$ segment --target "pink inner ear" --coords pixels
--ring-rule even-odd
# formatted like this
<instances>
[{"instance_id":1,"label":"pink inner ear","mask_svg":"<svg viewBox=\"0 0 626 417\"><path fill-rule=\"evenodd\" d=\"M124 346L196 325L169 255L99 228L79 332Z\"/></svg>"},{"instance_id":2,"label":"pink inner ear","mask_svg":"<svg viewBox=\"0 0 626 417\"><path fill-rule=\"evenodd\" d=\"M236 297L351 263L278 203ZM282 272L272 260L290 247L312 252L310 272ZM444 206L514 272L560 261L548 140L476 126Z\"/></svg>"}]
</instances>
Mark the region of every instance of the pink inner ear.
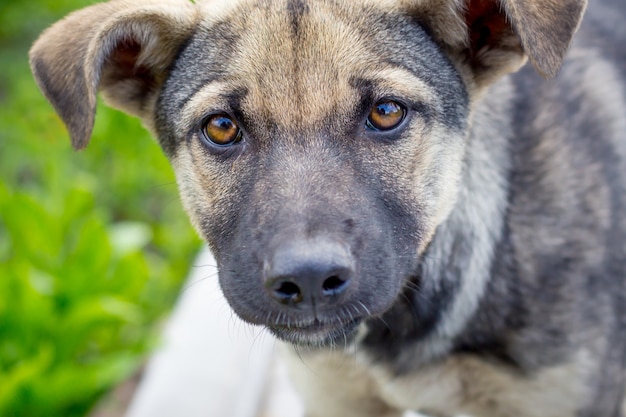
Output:
<instances>
[{"instance_id":1,"label":"pink inner ear","mask_svg":"<svg viewBox=\"0 0 626 417\"><path fill-rule=\"evenodd\" d=\"M142 48L139 42L132 38L128 38L119 42L114 51L108 59L109 75L115 78L126 78L135 77L143 73L147 73L149 69L145 68L137 67L137 62L142 49Z\"/></svg>"},{"instance_id":2,"label":"pink inner ear","mask_svg":"<svg viewBox=\"0 0 626 417\"><path fill-rule=\"evenodd\" d=\"M134 68L139 55L141 51L141 45L133 39L125 39L120 42L117 47L111 58L112 63L117 67L130 68Z\"/></svg>"},{"instance_id":3,"label":"pink inner ear","mask_svg":"<svg viewBox=\"0 0 626 417\"><path fill-rule=\"evenodd\" d=\"M511 30L507 22L506 17L498 1L496 0L469 0L467 6L465 17L469 32L471 52L474 57L483 47L493 47L497 46L504 35Z\"/></svg>"},{"instance_id":4,"label":"pink inner ear","mask_svg":"<svg viewBox=\"0 0 626 417\"><path fill-rule=\"evenodd\" d=\"M132 80L135 87L134 93L136 96L144 93L148 91L153 87L155 82L153 71L145 64L138 65L139 58L142 51L142 45L133 38L126 38L118 42L114 50L108 58L103 70L101 87L108 87L121 82ZM127 90L127 94L132 93Z\"/></svg>"}]
</instances>

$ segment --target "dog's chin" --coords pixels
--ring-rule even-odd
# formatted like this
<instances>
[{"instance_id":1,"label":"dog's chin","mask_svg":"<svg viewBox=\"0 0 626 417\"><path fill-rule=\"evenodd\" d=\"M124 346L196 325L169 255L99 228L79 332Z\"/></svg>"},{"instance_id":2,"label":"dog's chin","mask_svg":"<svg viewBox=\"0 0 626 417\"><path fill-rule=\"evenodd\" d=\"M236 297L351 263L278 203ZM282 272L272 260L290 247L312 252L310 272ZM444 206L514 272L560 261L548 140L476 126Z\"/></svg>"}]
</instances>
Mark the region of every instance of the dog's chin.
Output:
<instances>
[{"instance_id":1,"label":"dog's chin","mask_svg":"<svg viewBox=\"0 0 626 417\"><path fill-rule=\"evenodd\" d=\"M346 323L324 323L317 321L311 324L305 325L279 326L267 326L271 333L280 340L299 346L310 348L333 348L343 346L347 346L355 337L362 319L355 319Z\"/></svg>"}]
</instances>

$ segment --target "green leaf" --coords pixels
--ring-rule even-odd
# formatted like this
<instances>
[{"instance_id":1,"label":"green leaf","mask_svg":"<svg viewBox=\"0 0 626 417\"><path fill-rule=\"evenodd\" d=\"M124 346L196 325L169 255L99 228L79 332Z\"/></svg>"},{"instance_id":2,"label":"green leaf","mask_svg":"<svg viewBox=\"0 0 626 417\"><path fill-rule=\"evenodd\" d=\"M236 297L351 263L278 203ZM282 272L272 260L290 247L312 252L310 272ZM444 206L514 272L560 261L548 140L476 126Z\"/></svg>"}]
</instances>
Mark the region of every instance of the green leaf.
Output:
<instances>
[{"instance_id":1,"label":"green leaf","mask_svg":"<svg viewBox=\"0 0 626 417\"><path fill-rule=\"evenodd\" d=\"M3 216L5 225L14 245L20 248L32 262L46 269L52 268L57 262L63 242L58 225L48 213L42 205L29 195L16 193L10 201L4 205Z\"/></svg>"},{"instance_id":2,"label":"green leaf","mask_svg":"<svg viewBox=\"0 0 626 417\"><path fill-rule=\"evenodd\" d=\"M26 396L25 391L29 391L30 381L35 380L39 375L43 374L53 361L53 349L48 344L40 347L38 354L34 357L25 359L19 364L10 369L4 369L0 370L0 377L2 381L2 390L0 390L0 415L18 415L12 413L19 410L18 401Z\"/></svg>"}]
</instances>

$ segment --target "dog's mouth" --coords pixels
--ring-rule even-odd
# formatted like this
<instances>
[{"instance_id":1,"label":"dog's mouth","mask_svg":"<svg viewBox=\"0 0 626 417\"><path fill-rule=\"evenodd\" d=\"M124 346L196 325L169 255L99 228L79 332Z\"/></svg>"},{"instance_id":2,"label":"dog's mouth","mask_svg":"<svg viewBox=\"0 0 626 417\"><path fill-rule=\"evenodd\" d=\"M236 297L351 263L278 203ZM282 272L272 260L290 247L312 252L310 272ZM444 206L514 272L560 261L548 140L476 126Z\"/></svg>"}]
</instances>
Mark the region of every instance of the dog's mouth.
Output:
<instances>
[{"instance_id":1,"label":"dog's mouth","mask_svg":"<svg viewBox=\"0 0 626 417\"><path fill-rule=\"evenodd\" d=\"M286 342L296 345L311 347L331 347L341 345L346 345L353 340L357 332L359 326L363 320L362 318L354 318L347 322L335 321L321 321L317 319L309 323L285 325L274 325L268 326L268 329L278 338Z\"/></svg>"}]
</instances>

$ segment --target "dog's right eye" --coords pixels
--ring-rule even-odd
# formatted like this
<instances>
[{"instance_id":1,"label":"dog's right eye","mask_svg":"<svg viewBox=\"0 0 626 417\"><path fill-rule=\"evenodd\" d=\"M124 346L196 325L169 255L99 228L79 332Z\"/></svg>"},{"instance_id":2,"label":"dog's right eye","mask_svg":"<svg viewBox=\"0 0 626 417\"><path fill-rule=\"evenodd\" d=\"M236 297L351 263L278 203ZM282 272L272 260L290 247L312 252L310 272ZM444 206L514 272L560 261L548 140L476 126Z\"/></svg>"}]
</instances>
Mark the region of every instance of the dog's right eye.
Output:
<instances>
[{"instance_id":1,"label":"dog's right eye","mask_svg":"<svg viewBox=\"0 0 626 417\"><path fill-rule=\"evenodd\" d=\"M207 140L213 144L220 146L227 146L232 145L240 141L242 134L240 129L236 122L229 116L224 114L216 114L209 117L203 124L202 131L205 138Z\"/></svg>"}]
</instances>

